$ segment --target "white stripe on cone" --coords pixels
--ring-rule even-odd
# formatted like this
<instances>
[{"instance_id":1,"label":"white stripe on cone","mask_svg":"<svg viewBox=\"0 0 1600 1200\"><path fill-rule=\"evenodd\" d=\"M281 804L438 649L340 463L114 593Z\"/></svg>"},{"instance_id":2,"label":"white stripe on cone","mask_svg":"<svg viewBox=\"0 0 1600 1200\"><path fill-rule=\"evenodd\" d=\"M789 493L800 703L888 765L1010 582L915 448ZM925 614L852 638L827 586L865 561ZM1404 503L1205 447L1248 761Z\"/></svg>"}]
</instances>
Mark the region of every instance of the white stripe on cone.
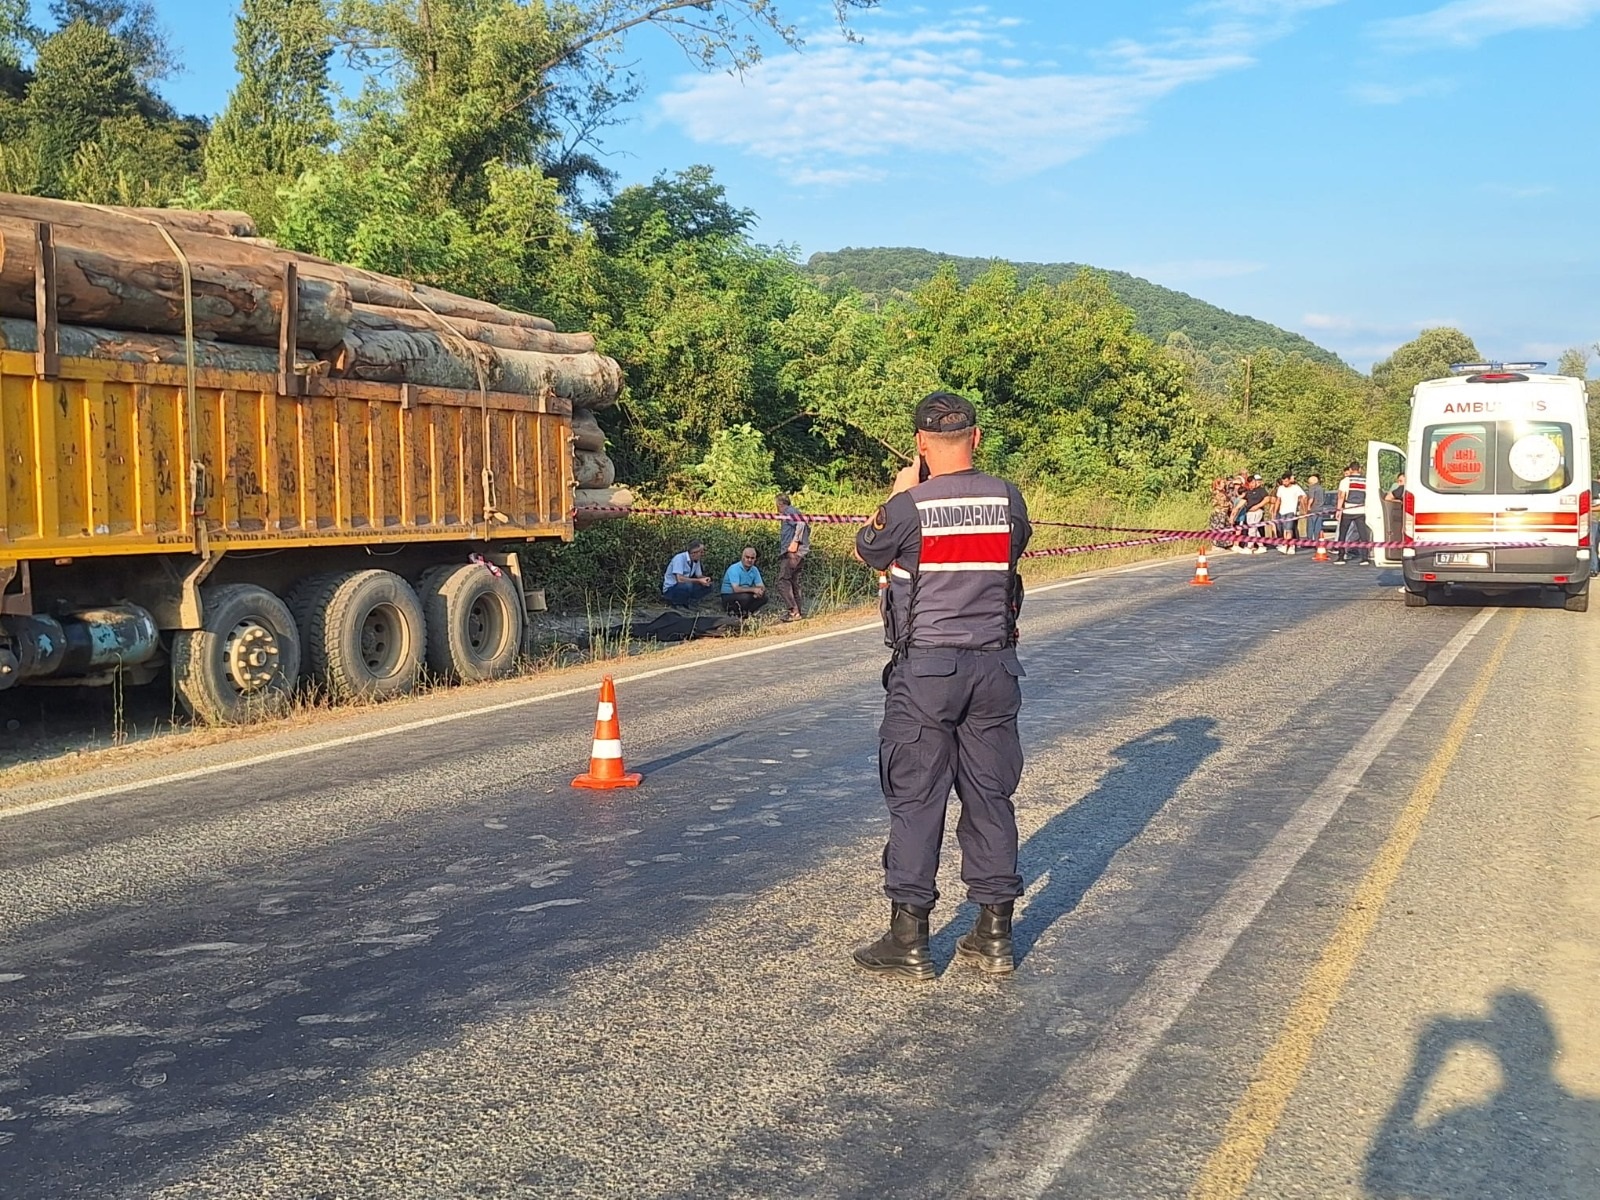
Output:
<instances>
[{"instance_id":1,"label":"white stripe on cone","mask_svg":"<svg viewBox=\"0 0 1600 1200\"><path fill-rule=\"evenodd\" d=\"M612 703L602 702L598 705L597 714L597 721L603 722L615 719L616 715L615 707Z\"/></svg>"},{"instance_id":2,"label":"white stripe on cone","mask_svg":"<svg viewBox=\"0 0 1600 1200\"><path fill-rule=\"evenodd\" d=\"M597 739L593 742L592 759L622 759L622 747L620 739Z\"/></svg>"}]
</instances>

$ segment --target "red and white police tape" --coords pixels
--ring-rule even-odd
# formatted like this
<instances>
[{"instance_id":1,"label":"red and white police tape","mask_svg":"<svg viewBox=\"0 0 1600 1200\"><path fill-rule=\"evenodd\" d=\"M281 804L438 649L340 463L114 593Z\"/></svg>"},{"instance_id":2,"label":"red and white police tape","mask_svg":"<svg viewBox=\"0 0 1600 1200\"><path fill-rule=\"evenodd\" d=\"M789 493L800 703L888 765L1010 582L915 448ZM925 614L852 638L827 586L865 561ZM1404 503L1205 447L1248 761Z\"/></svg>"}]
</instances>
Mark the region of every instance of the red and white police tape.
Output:
<instances>
[{"instance_id":1,"label":"red and white police tape","mask_svg":"<svg viewBox=\"0 0 1600 1200\"><path fill-rule=\"evenodd\" d=\"M1099 532L1138 534L1138 538L1028 551L1024 558L1055 557L1100 551L1144 547L1179 541L1203 543L1225 549L1237 546L1274 548L1286 546L1313 549L1319 546L1331 552L1351 550L1409 548L1432 551L1467 548L1518 549L1538 548L1549 543L1532 541L1486 543L1403 540L1379 541L1345 541L1309 538L1278 538L1237 532L1237 527L1220 530L1174 530L1041 520L1031 522L1036 527L1050 527ZM588 506L575 510L574 515L671 516L744 521L782 521L790 518L778 513L682 508L599 506ZM828 525L863 525L869 519L866 515L804 514L798 523Z\"/></svg>"}]
</instances>

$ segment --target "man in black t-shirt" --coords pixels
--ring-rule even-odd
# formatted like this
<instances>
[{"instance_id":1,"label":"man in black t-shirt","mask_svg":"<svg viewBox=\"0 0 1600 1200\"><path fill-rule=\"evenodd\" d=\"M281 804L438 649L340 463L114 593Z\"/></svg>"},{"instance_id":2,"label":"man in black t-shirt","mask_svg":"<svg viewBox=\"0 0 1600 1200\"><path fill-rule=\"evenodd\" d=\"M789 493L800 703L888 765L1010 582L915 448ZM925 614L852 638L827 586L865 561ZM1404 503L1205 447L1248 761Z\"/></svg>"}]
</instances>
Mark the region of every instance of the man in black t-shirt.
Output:
<instances>
[{"instance_id":1,"label":"man in black t-shirt","mask_svg":"<svg viewBox=\"0 0 1600 1200\"><path fill-rule=\"evenodd\" d=\"M1267 491L1260 474L1252 474L1249 478L1247 488L1244 493L1242 514L1245 534L1250 538L1261 538L1265 527ZM1245 554L1266 553L1266 548L1262 545L1232 547L1235 553Z\"/></svg>"}]
</instances>

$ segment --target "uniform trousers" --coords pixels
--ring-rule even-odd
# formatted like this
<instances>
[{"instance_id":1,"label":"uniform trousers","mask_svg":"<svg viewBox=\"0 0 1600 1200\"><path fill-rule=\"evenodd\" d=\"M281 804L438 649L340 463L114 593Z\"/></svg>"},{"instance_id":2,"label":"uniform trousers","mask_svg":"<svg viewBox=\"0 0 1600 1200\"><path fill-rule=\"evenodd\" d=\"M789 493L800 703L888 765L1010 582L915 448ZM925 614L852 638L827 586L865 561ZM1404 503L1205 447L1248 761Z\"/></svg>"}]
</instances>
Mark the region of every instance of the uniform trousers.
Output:
<instances>
[{"instance_id":1,"label":"uniform trousers","mask_svg":"<svg viewBox=\"0 0 1600 1200\"><path fill-rule=\"evenodd\" d=\"M1343 514L1340 519L1337 538L1341 542L1367 542L1372 540L1371 533L1363 515L1357 514ZM1339 551L1337 555L1339 561L1371 561L1373 551L1369 548L1361 549L1353 548Z\"/></svg>"},{"instance_id":2,"label":"uniform trousers","mask_svg":"<svg viewBox=\"0 0 1600 1200\"><path fill-rule=\"evenodd\" d=\"M936 879L949 795L953 786L962 804L956 832L962 855L962 876L970 901L993 905L1016 899L1024 891L1017 867L1018 835L1013 798L1024 763L1017 727L1023 672L1014 650L985 651L957 649L914 648L887 669L885 713L880 730L880 778L890 817L890 834L884 853L885 893L892 901L930 908L938 898Z\"/></svg>"}]
</instances>

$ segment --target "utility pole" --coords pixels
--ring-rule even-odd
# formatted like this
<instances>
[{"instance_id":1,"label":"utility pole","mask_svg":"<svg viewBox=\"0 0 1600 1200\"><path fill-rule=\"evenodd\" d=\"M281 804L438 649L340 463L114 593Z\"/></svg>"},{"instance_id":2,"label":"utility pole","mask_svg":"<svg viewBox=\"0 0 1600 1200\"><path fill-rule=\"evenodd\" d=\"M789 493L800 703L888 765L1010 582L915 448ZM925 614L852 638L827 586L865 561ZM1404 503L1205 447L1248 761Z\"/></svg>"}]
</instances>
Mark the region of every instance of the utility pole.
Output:
<instances>
[{"instance_id":1,"label":"utility pole","mask_svg":"<svg viewBox=\"0 0 1600 1200\"><path fill-rule=\"evenodd\" d=\"M1252 379L1253 361L1251 356L1245 356L1241 359L1245 368L1243 394L1243 421L1248 422L1250 410Z\"/></svg>"}]
</instances>

